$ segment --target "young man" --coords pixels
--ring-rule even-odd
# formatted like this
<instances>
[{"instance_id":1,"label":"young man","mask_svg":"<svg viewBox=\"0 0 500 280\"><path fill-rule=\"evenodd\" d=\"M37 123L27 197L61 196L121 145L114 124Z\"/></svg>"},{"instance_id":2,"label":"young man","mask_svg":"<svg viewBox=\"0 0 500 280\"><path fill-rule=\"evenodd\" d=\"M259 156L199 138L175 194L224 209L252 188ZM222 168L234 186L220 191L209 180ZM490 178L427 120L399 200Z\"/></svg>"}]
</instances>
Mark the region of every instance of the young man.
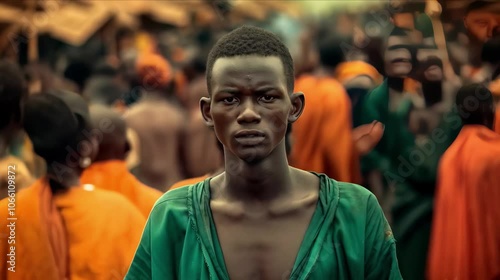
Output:
<instances>
[{"instance_id":1,"label":"young man","mask_svg":"<svg viewBox=\"0 0 500 280\"><path fill-rule=\"evenodd\" d=\"M500 136L492 131L495 117L495 109L491 93L484 85L474 84L461 88L457 95L456 104L464 125L457 138L442 157L439 166L439 176L435 206L430 251L428 262L428 279L500 279L500 227L498 223L500 219L500 210L497 205L500 198L500 178L498 174L500 167Z\"/></svg>"},{"instance_id":2,"label":"young man","mask_svg":"<svg viewBox=\"0 0 500 280\"><path fill-rule=\"evenodd\" d=\"M288 50L275 34L253 27L241 27L221 38L211 51L207 65L207 83L210 96L201 100L201 110L208 126L213 126L217 137L224 146L225 172L200 183L167 192L156 204L153 209L126 279L349 279L401 279L395 253L395 242L391 230L375 197L365 189L357 185L335 181L322 174L306 172L289 166L284 141L287 123L297 121L304 107L304 94L294 92L293 62Z\"/></svg>"}]
</instances>

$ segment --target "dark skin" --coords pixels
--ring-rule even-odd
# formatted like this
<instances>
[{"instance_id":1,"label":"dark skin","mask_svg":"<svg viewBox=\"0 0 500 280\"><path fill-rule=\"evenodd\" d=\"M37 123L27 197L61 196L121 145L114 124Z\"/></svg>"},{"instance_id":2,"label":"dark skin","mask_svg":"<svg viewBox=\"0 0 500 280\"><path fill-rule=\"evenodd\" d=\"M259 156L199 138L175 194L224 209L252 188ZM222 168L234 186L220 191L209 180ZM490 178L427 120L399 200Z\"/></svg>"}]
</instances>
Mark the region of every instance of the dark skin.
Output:
<instances>
[{"instance_id":1,"label":"dark skin","mask_svg":"<svg viewBox=\"0 0 500 280\"><path fill-rule=\"evenodd\" d=\"M304 95L300 93L292 94L291 90L287 88L283 65L279 57L265 57L253 55L218 59L213 66L212 92L210 97L201 99L200 106L207 125L213 126L218 138L224 146L225 162L225 172L215 177L210 181L211 195L211 207L227 269L230 279L283 279L291 273L300 246L315 209L319 193L319 178L313 174L288 166L285 144L286 123L296 121L304 108ZM242 136L246 133L254 136Z\"/></svg>"},{"instance_id":2,"label":"dark skin","mask_svg":"<svg viewBox=\"0 0 500 280\"><path fill-rule=\"evenodd\" d=\"M111 109L102 105L92 105L90 108L90 115L93 129L97 129L102 137L101 141L99 143L99 151L94 161L95 162L111 160L120 160L124 161L130 149L130 145L127 139L127 128L124 119L117 113Z\"/></svg>"},{"instance_id":3,"label":"dark skin","mask_svg":"<svg viewBox=\"0 0 500 280\"><path fill-rule=\"evenodd\" d=\"M65 190L70 187L80 186L80 176L84 169L80 167L78 163L74 162L69 163L67 162L56 162L58 163L47 164L47 177L49 178L51 187L54 193ZM82 140L82 145L88 145L92 148L86 154L79 155L82 157L89 157L93 161L95 158L98 148L98 142L95 137L91 137L88 139Z\"/></svg>"}]
</instances>

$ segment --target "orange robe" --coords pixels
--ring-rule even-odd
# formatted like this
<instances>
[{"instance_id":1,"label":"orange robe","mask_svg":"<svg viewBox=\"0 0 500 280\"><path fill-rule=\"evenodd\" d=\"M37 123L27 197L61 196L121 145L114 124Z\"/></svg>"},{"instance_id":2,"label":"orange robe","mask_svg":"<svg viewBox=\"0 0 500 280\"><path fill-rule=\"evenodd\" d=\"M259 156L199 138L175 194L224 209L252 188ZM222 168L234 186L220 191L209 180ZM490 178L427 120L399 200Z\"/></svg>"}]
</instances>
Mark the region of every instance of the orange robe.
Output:
<instances>
[{"instance_id":1,"label":"orange robe","mask_svg":"<svg viewBox=\"0 0 500 280\"><path fill-rule=\"evenodd\" d=\"M147 218L156 201L160 198L163 193L157 190L143 184L133 175L129 172L125 161L113 160L94 163L90 166L82 173L81 178L82 184L90 184L102 189L117 192L123 195L136 206L143 215Z\"/></svg>"},{"instance_id":2,"label":"orange robe","mask_svg":"<svg viewBox=\"0 0 500 280\"><path fill-rule=\"evenodd\" d=\"M32 280L59 279L123 279L128 269L140 240L145 219L131 203L122 196L109 191L79 187L73 187L64 192L53 195L46 178L41 178L29 187L16 193L15 202L4 199L0 203L0 279L28 279ZM8 211L9 201L13 207L12 212ZM13 268L15 272L9 270Z\"/></svg>"},{"instance_id":3,"label":"orange robe","mask_svg":"<svg viewBox=\"0 0 500 280\"><path fill-rule=\"evenodd\" d=\"M302 75L296 82L295 91L303 92L305 96L305 108L299 119L294 123L292 133L294 143L290 157L291 165L301 169L323 173L336 180L347 182L360 183L359 158L355 150L352 133L351 102L343 86L332 78L319 78L309 75Z\"/></svg>"},{"instance_id":4,"label":"orange robe","mask_svg":"<svg viewBox=\"0 0 500 280\"><path fill-rule=\"evenodd\" d=\"M498 174L500 170L500 136L484 126L466 125L455 140L442 157L439 168L439 173L429 256L428 271L430 280L439 279L499 279L500 275L500 209L498 205L500 198L500 178Z\"/></svg>"},{"instance_id":5,"label":"orange robe","mask_svg":"<svg viewBox=\"0 0 500 280\"><path fill-rule=\"evenodd\" d=\"M176 189L181 187L190 185L198 183L210 177L210 176L211 175L208 174L198 177L191 178L180 181L172 185L168 190L171 190Z\"/></svg>"}]
</instances>

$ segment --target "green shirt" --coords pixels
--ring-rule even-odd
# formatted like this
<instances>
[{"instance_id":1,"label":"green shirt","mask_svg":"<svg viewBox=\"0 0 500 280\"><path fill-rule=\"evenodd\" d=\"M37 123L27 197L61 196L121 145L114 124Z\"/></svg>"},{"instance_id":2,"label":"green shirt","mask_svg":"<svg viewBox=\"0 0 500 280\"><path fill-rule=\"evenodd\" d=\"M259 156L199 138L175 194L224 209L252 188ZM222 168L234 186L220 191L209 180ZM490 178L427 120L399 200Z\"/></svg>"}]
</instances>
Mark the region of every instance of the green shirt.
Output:
<instances>
[{"instance_id":1,"label":"green shirt","mask_svg":"<svg viewBox=\"0 0 500 280\"><path fill-rule=\"evenodd\" d=\"M367 155L362 158L361 163L361 168L364 174L374 170L378 170L382 173L390 169L390 159L386 156L391 147L391 135L390 130L392 126L390 122L392 119L389 113L389 88L387 78L383 83L366 95L363 101L363 111L361 119L361 124L368 124L375 120L380 122L385 125L385 130L381 139L375 148Z\"/></svg>"},{"instance_id":2,"label":"green shirt","mask_svg":"<svg viewBox=\"0 0 500 280\"><path fill-rule=\"evenodd\" d=\"M395 241L390 228L374 195L364 188L353 184L337 182L323 174L316 174L320 179L320 191L317 206L303 240L289 279L402 279L399 271L395 249ZM197 184L169 191L159 199L152 210L132 264L125 279L133 280L154 279L229 279L210 207L210 178Z\"/></svg>"}]
</instances>

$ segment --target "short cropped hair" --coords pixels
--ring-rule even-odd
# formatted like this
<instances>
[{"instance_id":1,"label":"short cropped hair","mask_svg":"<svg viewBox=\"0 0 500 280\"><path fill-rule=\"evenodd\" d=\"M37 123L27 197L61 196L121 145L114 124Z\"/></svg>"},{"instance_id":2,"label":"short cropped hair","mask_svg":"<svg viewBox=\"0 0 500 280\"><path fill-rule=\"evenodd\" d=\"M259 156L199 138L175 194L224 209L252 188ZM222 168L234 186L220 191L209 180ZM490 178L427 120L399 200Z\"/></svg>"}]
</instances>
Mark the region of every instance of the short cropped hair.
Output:
<instances>
[{"instance_id":1,"label":"short cropped hair","mask_svg":"<svg viewBox=\"0 0 500 280\"><path fill-rule=\"evenodd\" d=\"M328 35L327 37L318 40L318 47L319 57L321 65L331 68L336 68L338 65L346 60L344 51L342 47L342 43L346 43L342 39L336 36L332 35Z\"/></svg>"},{"instance_id":2,"label":"short cropped hair","mask_svg":"<svg viewBox=\"0 0 500 280\"><path fill-rule=\"evenodd\" d=\"M20 122L21 120L21 103L23 99L27 94L27 86L25 78L21 69L16 64L3 60L0 63L0 130L1 130L7 127L11 121Z\"/></svg>"},{"instance_id":3,"label":"short cropped hair","mask_svg":"<svg viewBox=\"0 0 500 280\"><path fill-rule=\"evenodd\" d=\"M63 163L67 153L66 147L75 148L78 138L79 133L85 126L83 118L73 113L67 104L61 99L52 94L46 93L41 93L29 97L24 107L24 111L23 126L33 145L34 151L49 164L55 161L59 161Z\"/></svg>"},{"instance_id":4,"label":"short cropped hair","mask_svg":"<svg viewBox=\"0 0 500 280\"><path fill-rule=\"evenodd\" d=\"M485 10L486 8L495 3L492 1L478 0L472 2L467 6L465 11L465 15L467 15L471 12L481 10Z\"/></svg>"},{"instance_id":5,"label":"short cropped hair","mask_svg":"<svg viewBox=\"0 0 500 280\"><path fill-rule=\"evenodd\" d=\"M494 103L491 91L487 87L482 84L473 83L475 84L466 85L459 89L456 98L456 105L461 117L463 124L484 124L485 118L494 118Z\"/></svg>"},{"instance_id":6,"label":"short cropped hair","mask_svg":"<svg viewBox=\"0 0 500 280\"><path fill-rule=\"evenodd\" d=\"M288 49L278 36L261 28L248 26L242 26L223 36L214 46L209 54L207 62L207 70L206 75L208 91L211 95L211 84L213 67L217 59L231 57L249 55L257 55L266 57L271 56L278 56L283 63L288 92L292 94L294 87L294 71L293 60Z\"/></svg>"},{"instance_id":7,"label":"short cropped hair","mask_svg":"<svg viewBox=\"0 0 500 280\"><path fill-rule=\"evenodd\" d=\"M83 92L83 96L91 103L95 103L100 104L107 106L112 106L116 102L122 99L125 95L126 91L114 82L112 78L106 77L92 77L86 84L85 88Z\"/></svg>"}]
</instances>

